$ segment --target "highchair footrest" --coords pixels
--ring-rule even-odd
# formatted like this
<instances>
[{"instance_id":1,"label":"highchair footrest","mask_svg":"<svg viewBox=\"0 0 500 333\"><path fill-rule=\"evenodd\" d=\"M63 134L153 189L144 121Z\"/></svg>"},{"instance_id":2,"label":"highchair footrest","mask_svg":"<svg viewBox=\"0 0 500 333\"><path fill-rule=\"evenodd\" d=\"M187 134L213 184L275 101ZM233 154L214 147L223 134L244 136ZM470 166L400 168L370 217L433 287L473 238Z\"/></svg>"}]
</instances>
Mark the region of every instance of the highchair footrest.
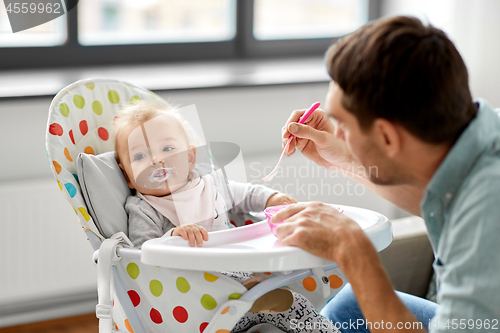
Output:
<instances>
[{"instance_id":1,"label":"highchair footrest","mask_svg":"<svg viewBox=\"0 0 500 333\"><path fill-rule=\"evenodd\" d=\"M96 306L96 317L100 319L110 319L111 317L111 311L112 307L110 305L98 304Z\"/></svg>"}]
</instances>

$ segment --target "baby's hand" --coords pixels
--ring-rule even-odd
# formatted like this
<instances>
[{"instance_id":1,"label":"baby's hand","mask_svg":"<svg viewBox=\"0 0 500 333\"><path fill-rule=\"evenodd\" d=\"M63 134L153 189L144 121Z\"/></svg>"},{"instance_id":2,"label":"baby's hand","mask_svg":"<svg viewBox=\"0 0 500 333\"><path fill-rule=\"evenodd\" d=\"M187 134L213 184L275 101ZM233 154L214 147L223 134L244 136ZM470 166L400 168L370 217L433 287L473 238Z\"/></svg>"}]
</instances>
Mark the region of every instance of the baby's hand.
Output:
<instances>
[{"instance_id":1,"label":"baby's hand","mask_svg":"<svg viewBox=\"0 0 500 333\"><path fill-rule=\"evenodd\" d=\"M208 241L209 238L207 230L204 228L195 224L191 224L187 225L176 227L172 233L172 236L181 236L185 240L189 240L189 246L194 247L196 243L199 248L203 245L203 240Z\"/></svg>"},{"instance_id":2,"label":"baby's hand","mask_svg":"<svg viewBox=\"0 0 500 333\"><path fill-rule=\"evenodd\" d=\"M297 203L297 201L293 198L283 193L274 193L268 200L266 204L266 208L272 206L283 205Z\"/></svg>"}]
</instances>

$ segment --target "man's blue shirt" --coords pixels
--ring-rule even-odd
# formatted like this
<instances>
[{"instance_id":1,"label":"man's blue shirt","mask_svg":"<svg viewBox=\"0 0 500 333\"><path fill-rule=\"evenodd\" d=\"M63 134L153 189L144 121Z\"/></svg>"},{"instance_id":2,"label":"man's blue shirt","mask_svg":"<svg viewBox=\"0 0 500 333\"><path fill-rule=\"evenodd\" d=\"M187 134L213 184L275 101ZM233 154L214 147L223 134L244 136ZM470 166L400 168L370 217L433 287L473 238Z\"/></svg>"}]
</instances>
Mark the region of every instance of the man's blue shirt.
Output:
<instances>
[{"instance_id":1,"label":"man's blue shirt","mask_svg":"<svg viewBox=\"0 0 500 333\"><path fill-rule=\"evenodd\" d=\"M437 300L440 305L430 327L432 332L447 332L455 330L470 331L500 331L500 146L500 118L485 101L479 100L479 108L476 116L462 133L433 176L427 187L421 203L422 215L425 219L435 256L434 267L437 279ZM484 326L489 320L489 329ZM496 322L496 330L491 328Z\"/></svg>"}]
</instances>

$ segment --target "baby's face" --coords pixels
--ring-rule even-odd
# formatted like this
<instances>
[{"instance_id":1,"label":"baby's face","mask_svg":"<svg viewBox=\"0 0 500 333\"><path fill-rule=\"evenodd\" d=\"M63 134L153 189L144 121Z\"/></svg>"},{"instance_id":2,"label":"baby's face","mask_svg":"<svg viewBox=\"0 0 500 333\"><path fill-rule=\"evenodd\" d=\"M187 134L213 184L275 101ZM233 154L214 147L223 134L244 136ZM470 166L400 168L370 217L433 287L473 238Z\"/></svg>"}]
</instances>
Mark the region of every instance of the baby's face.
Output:
<instances>
[{"instance_id":1,"label":"baby's face","mask_svg":"<svg viewBox=\"0 0 500 333\"><path fill-rule=\"evenodd\" d=\"M147 195L162 196L167 195L185 185L188 180L188 173L195 167L196 157L196 150L194 146L189 146L182 126L177 120L166 115L154 118L137 127L131 129L120 131L117 137L119 150L120 165L127 179L129 187Z\"/></svg>"}]
</instances>

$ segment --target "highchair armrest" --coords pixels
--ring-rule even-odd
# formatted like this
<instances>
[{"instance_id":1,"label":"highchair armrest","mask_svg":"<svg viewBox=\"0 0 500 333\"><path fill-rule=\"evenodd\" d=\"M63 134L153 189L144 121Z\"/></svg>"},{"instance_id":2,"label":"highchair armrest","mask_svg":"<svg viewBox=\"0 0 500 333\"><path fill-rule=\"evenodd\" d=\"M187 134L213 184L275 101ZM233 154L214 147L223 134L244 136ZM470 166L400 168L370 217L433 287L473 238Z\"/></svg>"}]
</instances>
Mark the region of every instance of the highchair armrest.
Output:
<instances>
[{"instance_id":1,"label":"highchair armrest","mask_svg":"<svg viewBox=\"0 0 500 333\"><path fill-rule=\"evenodd\" d=\"M124 257L132 259L139 259L140 261L141 255L141 250L136 248L118 248L117 253L119 257Z\"/></svg>"}]
</instances>

